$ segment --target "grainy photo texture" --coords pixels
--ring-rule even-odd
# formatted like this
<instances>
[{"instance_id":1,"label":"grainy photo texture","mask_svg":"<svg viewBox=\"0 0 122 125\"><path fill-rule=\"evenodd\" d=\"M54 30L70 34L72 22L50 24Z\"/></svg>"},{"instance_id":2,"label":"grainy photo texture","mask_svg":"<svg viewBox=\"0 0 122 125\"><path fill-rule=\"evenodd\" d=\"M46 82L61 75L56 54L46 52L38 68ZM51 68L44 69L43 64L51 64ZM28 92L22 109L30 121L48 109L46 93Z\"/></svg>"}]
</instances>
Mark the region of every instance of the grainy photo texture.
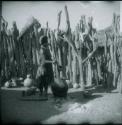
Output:
<instances>
[{"instance_id":1,"label":"grainy photo texture","mask_svg":"<svg viewBox=\"0 0 122 125\"><path fill-rule=\"evenodd\" d=\"M3 124L9 124L13 123L20 124L57 124L61 123L70 124L81 124L86 123L93 124L122 123L122 1L41 1L2 1L1 8L0 27L0 68L1 114L1 119Z\"/></svg>"}]
</instances>

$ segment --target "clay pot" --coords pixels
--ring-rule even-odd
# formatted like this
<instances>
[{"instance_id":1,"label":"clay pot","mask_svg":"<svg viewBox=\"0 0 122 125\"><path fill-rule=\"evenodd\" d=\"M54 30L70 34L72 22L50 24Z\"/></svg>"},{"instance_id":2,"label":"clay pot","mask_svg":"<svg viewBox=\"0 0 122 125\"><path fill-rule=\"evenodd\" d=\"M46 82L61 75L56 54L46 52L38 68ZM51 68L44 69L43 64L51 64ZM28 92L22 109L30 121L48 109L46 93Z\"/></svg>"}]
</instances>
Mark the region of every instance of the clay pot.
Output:
<instances>
[{"instance_id":1,"label":"clay pot","mask_svg":"<svg viewBox=\"0 0 122 125\"><path fill-rule=\"evenodd\" d=\"M15 87L17 86L16 79L14 78L10 79L12 80L7 81L4 85L6 88Z\"/></svg>"},{"instance_id":2,"label":"clay pot","mask_svg":"<svg viewBox=\"0 0 122 125\"><path fill-rule=\"evenodd\" d=\"M25 87L29 87L33 86L33 79L31 79L31 75L29 74L28 74L26 79L24 81L24 85Z\"/></svg>"},{"instance_id":3,"label":"clay pot","mask_svg":"<svg viewBox=\"0 0 122 125\"><path fill-rule=\"evenodd\" d=\"M73 88L77 89L78 88L80 87L79 84L75 83L73 84Z\"/></svg>"},{"instance_id":4,"label":"clay pot","mask_svg":"<svg viewBox=\"0 0 122 125\"><path fill-rule=\"evenodd\" d=\"M68 86L65 80L63 79L59 79L55 78L54 81L51 86L51 89L53 93L54 97L66 97L67 95L68 90Z\"/></svg>"},{"instance_id":5,"label":"clay pot","mask_svg":"<svg viewBox=\"0 0 122 125\"><path fill-rule=\"evenodd\" d=\"M12 79L11 85L14 87L18 86L17 85L16 80L17 79L13 78Z\"/></svg>"},{"instance_id":6,"label":"clay pot","mask_svg":"<svg viewBox=\"0 0 122 125\"><path fill-rule=\"evenodd\" d=\"M23 86L24 79L21 77L17 79L17 86Z\"/></svg>"},{"instance_id":7,"label":"clay pot","mask_svg":"<svg viewBox=\"0 0 122 125\"><path fill-rule=\"evenodd\" d=\"M8 81L6 83L5 81L4 87L8 88L11 87L11 83L12 82Z\"/></svg>"}]
</instances>

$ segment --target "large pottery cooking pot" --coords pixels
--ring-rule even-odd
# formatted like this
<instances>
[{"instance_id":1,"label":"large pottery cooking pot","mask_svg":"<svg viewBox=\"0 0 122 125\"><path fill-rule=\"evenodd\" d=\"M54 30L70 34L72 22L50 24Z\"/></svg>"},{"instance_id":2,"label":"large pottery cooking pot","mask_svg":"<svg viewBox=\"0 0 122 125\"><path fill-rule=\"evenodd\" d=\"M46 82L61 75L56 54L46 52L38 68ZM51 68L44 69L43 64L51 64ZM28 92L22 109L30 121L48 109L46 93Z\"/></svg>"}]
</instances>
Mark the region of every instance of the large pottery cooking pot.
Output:
<instances>
[{"instance_id":1,"label":"large pottery cooking pot","mask_svg":"<svg viewBox=\"0 0 122 125\"><path fill-rule=\"evenodd\" d=\"M57 97L66 97L67 95L68 90L68 86L65 80L63 79L61 79L55 78L53 84L52 82L51 89L52 91L54 96Z\"/></svg>"}]
</instances>

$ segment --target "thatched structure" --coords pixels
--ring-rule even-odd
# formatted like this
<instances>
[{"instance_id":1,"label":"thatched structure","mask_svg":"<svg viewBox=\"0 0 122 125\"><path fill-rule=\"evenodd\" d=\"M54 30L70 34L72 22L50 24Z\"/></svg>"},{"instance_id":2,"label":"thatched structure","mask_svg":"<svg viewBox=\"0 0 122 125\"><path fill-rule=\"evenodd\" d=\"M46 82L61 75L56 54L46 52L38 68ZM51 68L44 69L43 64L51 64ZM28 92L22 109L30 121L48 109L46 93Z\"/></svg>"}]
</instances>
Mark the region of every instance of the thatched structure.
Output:
<instances>
[{"instance_id":1,"label":"thatched structure","mask_svg":"<svg viewBox=\"0 0 122 125\"><path fill-rule=\"evenodd\" d=\"M29 32L29 30L32 30L33 26L36 25L39 27L41 26L38 20L33 17L32 17L28 19L27 22L22 29L19 35L19 39L20 38L27 32Z\"/></svg>"}]
</instances>

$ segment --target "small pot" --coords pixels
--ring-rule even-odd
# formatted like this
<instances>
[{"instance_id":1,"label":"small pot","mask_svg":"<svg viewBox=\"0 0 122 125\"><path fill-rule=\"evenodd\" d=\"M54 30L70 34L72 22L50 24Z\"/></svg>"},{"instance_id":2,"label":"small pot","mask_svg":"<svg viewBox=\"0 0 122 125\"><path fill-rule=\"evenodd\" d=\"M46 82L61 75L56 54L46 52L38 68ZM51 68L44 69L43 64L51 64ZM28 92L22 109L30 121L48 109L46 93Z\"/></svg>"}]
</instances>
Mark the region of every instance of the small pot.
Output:
<instances>
[{"instance_id":1,"label":"small pot","mask_svg":"<svg viewBox=\"0 0 122 125\"><path fill-rule=\"evenodd\" d=\"M13 78L11 83L13 87L16 87L17 86L16 79Z\"/></svg>"},{"instance_id":2,"label":"small pot","mask_svg":"<svg viewBox=\"0 0 122 125\"><path fill-rule=\"evenodd\" d=\"M25 87L29 87L33 86L33 78L32 80L31 75L27 75L27 77L24 81L24 85Z\"/></svg>"},{"instance_id":3,"label":"small pot","mask_svg":"<svg viewBox=\"0 0 122 125\"><path fill-rule=\"evenodd\" d=\"M77 89L78 87L79 89L79 84L75 83L74 85L73 83L73 88Z\"/></svg>"},{"instance_id":4,"label":"small pot","mask_svg":"<svg viewBox=\"0 0 122 125\"><path fill-rule=\"evenodd\" d=\"M8 81L6 83L5 81L4 87L8 88L11 87L11 83L12 82Z\"/></svg>"}]
</instances>

